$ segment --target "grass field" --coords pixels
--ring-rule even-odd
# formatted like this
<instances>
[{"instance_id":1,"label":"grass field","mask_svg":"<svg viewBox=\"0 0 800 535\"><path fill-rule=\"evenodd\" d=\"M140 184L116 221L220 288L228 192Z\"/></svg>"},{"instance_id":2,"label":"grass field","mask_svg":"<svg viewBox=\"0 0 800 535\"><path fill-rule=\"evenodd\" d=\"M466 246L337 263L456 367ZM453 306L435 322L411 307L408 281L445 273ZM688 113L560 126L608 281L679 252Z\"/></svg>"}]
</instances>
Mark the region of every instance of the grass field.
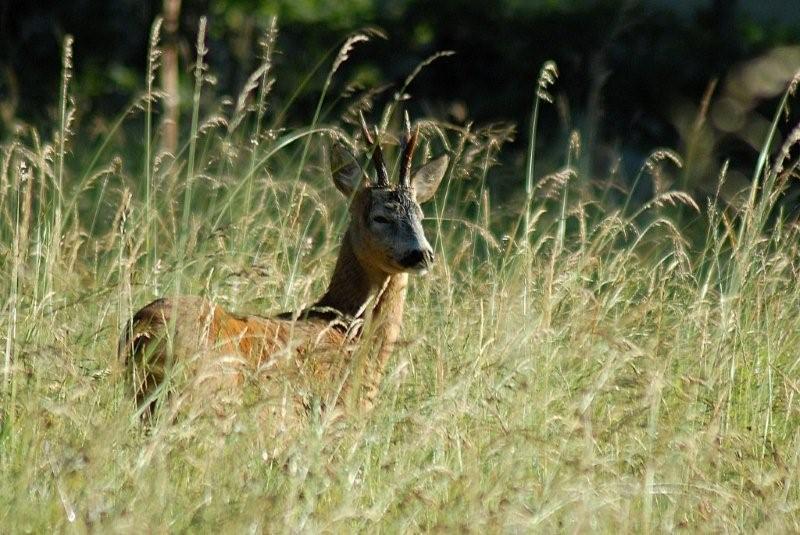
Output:
<instances>
[{"instance_id":1,"label":"grass field","mask_svg":"<svg viewBox=\"0 0 800 535\"><path fill-rule=\"evenodd\" d=\"M347 214L324 169L322 145L333 128L352 134L352 125L318 119L301 130L275 129L264 116L271 73L268 56L237 103L205 107L201 55L189 139L175 156L159 152L150 95L146 94L95 145L73 136L67 46L59 123L50 137L24 129L0 148L0 220L2 387L0 446L0 524L5 532L157 531L346 532L353 530L499 532L799 531L800 416L795 398L800 387L800 231L776 206L797 165L786 158L796 135L779 150L771 133L754 168L754 185L736 206L656 187L654 199L641 205L609 191L611 178L583 176L571 167L578 143L569 148L563 172L540 178L532 143L527 168L518 170L519 195L496 203L484 184L504 136L495 129L469 130L435 122L422 123L423 152L449 151L454 161L436 200L426 207L426 229L438 259L430 276L412 279L400 348L392 357L375 410L338 419L315 416L298 429L262 429L256 416L263 384L245 384L242 404L226 419L182 414L157 420L150 430L140 425L130 393L114 368L120 327L133 311L161 294L197 293L236 311L268 313L300 308L324 290ZM679 156L657 150L643 166L640 180L656 180L660 169L678 164ZM371 113L397 132L401 102ZM120 131L140 123L142 152L128 149ZM543 106L556 71L545 67L535 107ZM680 213L705 233L689 235L673 221ZM334 62L329 78L347 55L345 49Z\"/></svg>"}]
</instances>

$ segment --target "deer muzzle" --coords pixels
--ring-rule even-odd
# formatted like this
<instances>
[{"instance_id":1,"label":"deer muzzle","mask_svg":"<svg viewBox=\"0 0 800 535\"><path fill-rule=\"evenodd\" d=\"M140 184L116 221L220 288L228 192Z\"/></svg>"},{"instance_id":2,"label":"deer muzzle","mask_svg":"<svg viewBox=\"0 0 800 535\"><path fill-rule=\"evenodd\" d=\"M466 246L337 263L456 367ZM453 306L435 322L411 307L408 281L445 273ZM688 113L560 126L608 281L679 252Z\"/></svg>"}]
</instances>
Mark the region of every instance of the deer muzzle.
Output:
<instances>
[{"instance_id":1,"label":"deer muzzle","mask_svg":"<svg viewBox=\"0 0 800 535\"><path fill-rule=\"evenodd\" d=\"M428 270L434 262L434 255L432 250L428 248L423 249L416 249L411 251L404 255L400 262L403 267L411 271L423 272Z\"/></svg>"}]
</instances>

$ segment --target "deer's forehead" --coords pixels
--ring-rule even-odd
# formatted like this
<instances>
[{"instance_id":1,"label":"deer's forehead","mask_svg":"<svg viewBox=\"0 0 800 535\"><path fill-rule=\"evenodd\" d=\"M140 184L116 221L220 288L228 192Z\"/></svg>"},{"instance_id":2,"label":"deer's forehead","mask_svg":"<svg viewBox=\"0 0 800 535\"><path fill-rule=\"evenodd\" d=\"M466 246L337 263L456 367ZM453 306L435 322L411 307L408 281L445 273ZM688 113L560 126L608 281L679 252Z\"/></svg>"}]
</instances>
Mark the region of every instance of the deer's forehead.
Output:
<instances>
[{"instance_id":1,"label":"deer's forehead","mask_svg":"<svg viewBox=\"0 0 800 535\"><path fill-rule=\"evenodd\" d=\"M371 191L370 200L370 208L373 210L379 210L401 214L410 212L417 213L417 205L410 191L406 189L376 189Z\"/></svg>"}]
</instances>

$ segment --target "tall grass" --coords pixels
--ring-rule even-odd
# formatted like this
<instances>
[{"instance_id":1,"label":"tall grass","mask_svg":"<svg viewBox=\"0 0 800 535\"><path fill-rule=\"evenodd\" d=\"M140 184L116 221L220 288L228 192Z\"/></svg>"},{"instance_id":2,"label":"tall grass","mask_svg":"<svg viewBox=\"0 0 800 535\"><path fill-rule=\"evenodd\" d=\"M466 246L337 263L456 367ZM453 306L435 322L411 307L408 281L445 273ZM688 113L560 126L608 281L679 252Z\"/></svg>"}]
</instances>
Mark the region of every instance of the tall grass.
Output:
<instances>
[{"instance_id":1,"label":"tall grass","mask_svg":"<svg viewBox=\"0 0 800 535\"><path fill-rule=\"evenodd\" d=\"M190 234L189 224L191 212L192 198L192 187L195 180L195 161L198 138L200 102L202 87L207 78L205 59L207 52L205 41L207 21L206 17L201 17L199 26L196 49L197 51L194 69L194 89L192 103L191 125L189 136L189 148L186 175L186 184L184 188L184 197L181 236L185 238ZM181 249L185 248L187 243L183 242Z\"/></svg>"},{"instance_id":2,"label":"tall grass","mask_svg":"<svg viewBox=\"0 0 800 535\"><path fill-rule=\"evenodd\" d=\"M683 192L662 191L642 206L606 199L607 185L578 175L571 165L579 138L573 137L563 172L541 178L534 175L535 141L519 180L524 203L497 205L485 181L506 136L495 128L459 127L429 120L420 124L427 152L448 148L453 158L446 183L428 211L439 260L429 277L413 279L400 348L394 354L374 411L336 420L313 414L296 430L264 427L258 415L287 384L246 380L235 412L223 418L185 413L143 429L125 383L114 373L117 336L132 309L152 300L152 290L200 294L229 309L264 314L302 307L323 291L343 229L346 206L330 185L321 155L325 137L347 131L321 112L310 127L274 133L282 114L264 114L269 85L266 68L257 72L256 105L206 113L199 97L207 72L198 53L191 128L185 150L151 157L149 125L144 155L123 152L114 127L90 161L109 160L101 172L73 167L71 156L83 146L69 136L64 90L58 137L46 143L28 129L0 148L0 261L7 276L1 279L4 388L0 416L0 523L10 532L204 530L293 531L672 531L798 531L800 459L797 370L800 344L798 226L781 215L777 200L797 167L786 158L798 136L790 136L775 157L768 139L757 162L750 201L739 210L712 198L700 204ZM708 233L699 245L689 240L670 217L675 204L698 212ZM641 181L679 158L657 150L642 169ZM64 193L74 199L62 229L49 220ZM146 163L141 176L125 174L133 160Z\"/></svg>"},{"instance_id":3,"label":"tall grass","mask_svg":"<svg viewBox=\"0 0 800 535\"><path fill-rule=\"evenodd\" d=\"M152 156L153 136L152 125L153 105L155 97L153 84L156 80L156 73L160 64L161 51L159 47L160 33L163 20L159 15L153 23L150 36L146 75L146 95L144 145L145 144L143 168L145 187L145 211L147 215L147 220L151 221L154 216L153 203L153 193L154 187L152 173ZM147 238L146 248L148 257L151 261L158 257L157 232L154 232L152 224L148 224L145 231Z\"/></svg>"}]
</instances>

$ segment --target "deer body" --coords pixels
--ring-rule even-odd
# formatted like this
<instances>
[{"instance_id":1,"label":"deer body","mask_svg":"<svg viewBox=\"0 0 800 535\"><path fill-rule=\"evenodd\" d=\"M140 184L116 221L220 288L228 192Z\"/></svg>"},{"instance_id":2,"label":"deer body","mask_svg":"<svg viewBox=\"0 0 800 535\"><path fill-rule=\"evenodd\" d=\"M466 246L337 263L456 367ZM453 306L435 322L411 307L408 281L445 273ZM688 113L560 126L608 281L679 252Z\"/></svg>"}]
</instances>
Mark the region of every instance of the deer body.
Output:
<instances>
[{"instance_id":1,"label":"deer body","mask_svg":"<svg viewBox=\"0 0 800 535\"><path fill-rule=\"evenodd\" d=\"M347 149L336 143L331 152L332 177L338 189L351 199L350 210L351 220L326 292L313 306L297 314L286 313L270 317L234 314L204 299L190 296L158 299L135 313L120 341L119 355L127 368L138 404L151 404L156 390L171 370L180 369L197 385L208 383L215 389L236 387L247 373L255 373L259 379L280 377L302 392L310 385L333 394L337 403L353 395L362 407L369 408L375 399L386 364L400 332L409 273L426 271L434 256L421 228L419 203L429 199L439 184L448 164L446 155L431 161L410 176L410 161L417 135L407 135L399 187L390 187L379 144L372 142L369 132L364 128L365 139L375 147L373 158L379 179L372 183Z\"/></svg>"}]
</instances>

